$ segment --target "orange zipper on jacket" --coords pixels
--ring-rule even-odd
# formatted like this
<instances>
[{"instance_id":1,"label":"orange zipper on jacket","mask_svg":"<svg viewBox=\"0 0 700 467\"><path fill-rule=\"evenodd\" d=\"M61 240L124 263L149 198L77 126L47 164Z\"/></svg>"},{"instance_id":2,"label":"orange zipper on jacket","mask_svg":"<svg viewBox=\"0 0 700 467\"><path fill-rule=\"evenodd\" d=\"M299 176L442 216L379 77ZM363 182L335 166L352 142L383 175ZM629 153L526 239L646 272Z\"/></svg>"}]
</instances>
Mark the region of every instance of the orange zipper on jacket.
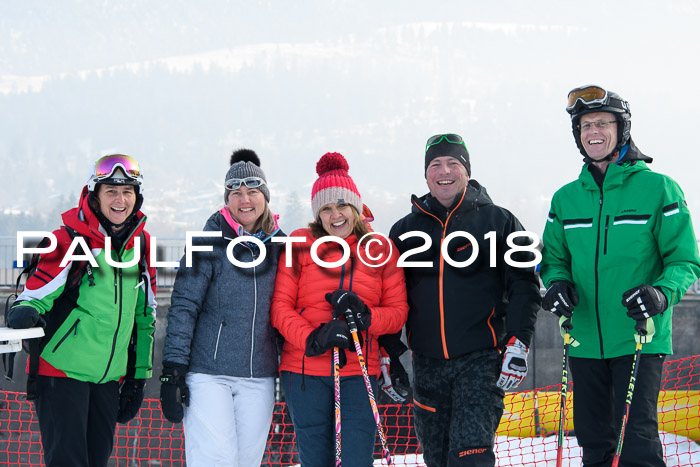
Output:
<instances>
[{"instance_id":1,"label":"orange zipper on jacket","mask_svg":"<svg viewBox=\"0 0 700 467\"><path fill-rule=\"evenodd\" d=\"M414 205L424 213L436 219L443 228L442 235L440 240L439 271L439 300L440 322L440 328L443 352L445 359L450 359L447 347L445 332L444 294L444 259L442 253L442 244L446 236L446 230L451 216L460 206L466 194L466 187L459 202L452 211L450 211L445 222L444 223L436 216L425 210L414 201Z\"/></svg>"},{"instance_id":2,"label":"orange zipper on jacket","mask_svg":"<svg viewBox=\"0 0 700 467\"><path fill-rule=\"evenodd\" d=\"M495 331L491 323L491 320L495 313L495 308L496 307L492 308L492 311L487 320L487 324L491 332L492 336L493 343L495 348L498 348L498 342L497 340Z\"/></svg>"}]
</instances>

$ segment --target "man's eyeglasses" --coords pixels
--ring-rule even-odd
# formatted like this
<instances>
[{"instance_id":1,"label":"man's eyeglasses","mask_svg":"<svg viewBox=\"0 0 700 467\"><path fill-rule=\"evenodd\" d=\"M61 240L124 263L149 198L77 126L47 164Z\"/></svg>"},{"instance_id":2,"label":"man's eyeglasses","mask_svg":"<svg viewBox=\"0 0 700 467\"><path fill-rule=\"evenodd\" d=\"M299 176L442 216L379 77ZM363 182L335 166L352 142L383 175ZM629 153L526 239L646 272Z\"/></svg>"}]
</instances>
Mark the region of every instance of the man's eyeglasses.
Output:
<instances>
[{"instance_id":1,"label":"man's eyeglasses","mask_svg":"<svg viewBox=\"0 0 700 467\"><path fill-rule=\"evenodd\" d=\"M588 131L594 126L599 129L601 129L606 128L608 125L613 124L618 122L616 121L598 121L594 122L587 122L580 125L579 126L580 130L583 131Z\"/></svg>"},{"instance_id":2,"label":"man's eyeglasses","mask_svg":"<svg viewBox=\"0 0 700 467\"><path fill-rule=\"evenodd\" d=\"M587 106L598 105L605 105L608 101L608 92L604 89L598 86L589 86L591 85L573 89L568 95L567 107L566 108L567 112L572 113L579 102Z\"/></svg>"},{"instance_id":3,"label":"man's eyeglasses","mask_svg":"<svg viewBox=\"0 0 700 467\"><path fill-rule=\"evenodd\" d=\"M454 134L438 134L440 135L435 135L429 138L427 141L425 150L427 151L429 147L436 145L440 143L444 140L450 143L455 144L460 144L466 146L463 140L460 135Z\"/></svg>"},{"instance_id":4,"label":"man's eyeglasses","mask_svg":"<svg viewBox=\"0 0 700 467\"><path fill-rule=\"evenodd\" d=\"M226 180L225 184L226 190L234 190L239 189L243 185L249 188L258 188L266 183L262 178L256 177L248 177L243 179L232 179Z\"/></svg>"}]
</instances>

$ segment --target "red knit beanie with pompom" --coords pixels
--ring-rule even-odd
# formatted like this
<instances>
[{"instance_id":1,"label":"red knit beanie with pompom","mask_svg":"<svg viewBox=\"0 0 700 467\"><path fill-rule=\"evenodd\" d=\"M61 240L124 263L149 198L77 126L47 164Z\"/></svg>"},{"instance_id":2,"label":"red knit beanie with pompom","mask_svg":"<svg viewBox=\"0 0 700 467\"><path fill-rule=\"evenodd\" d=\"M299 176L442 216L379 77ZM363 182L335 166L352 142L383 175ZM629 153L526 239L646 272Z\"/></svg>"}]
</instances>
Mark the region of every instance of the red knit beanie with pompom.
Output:
<instances>
[{"instance_id":1,"label":"red knit beanie with pompom","mask_svg":"<svg viewBox=\"0 0 700 467\"><path fill-rule=\"evenodd\" d=\"M317 162L316 171L319 176L312 188L311 199L312 208L314 219L318 219L320 209L327 204L336 203L345 203L354 206L358 213L362 213L363 207L360 194L355 184L352 179L348 174L349 166L346 159L341 154L328 152Z\"/></svg>"}]
</instances>

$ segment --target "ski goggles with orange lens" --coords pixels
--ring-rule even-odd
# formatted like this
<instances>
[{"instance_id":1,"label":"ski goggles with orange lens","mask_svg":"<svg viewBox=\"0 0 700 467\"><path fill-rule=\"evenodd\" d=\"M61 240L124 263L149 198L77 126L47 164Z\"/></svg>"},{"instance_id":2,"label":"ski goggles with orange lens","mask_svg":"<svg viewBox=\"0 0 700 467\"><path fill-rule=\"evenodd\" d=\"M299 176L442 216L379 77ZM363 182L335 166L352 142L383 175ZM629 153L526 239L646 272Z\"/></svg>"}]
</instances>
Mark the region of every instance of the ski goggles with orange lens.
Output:
<instances>
[{"instance_id":1,"label":"ski goggles with orange lens","mask_svg":"<svg viewBox=\"0 0 700 467\"><path fill-rule=\"evenodd\" d=\"M136 179L139 178L141 174L139 164L132 158L126 155L109 155L101 158L95 163L94 175L97 180L108 178L112 176L117 168L121 168L128 178Z\"/></svg>"},{"instance_id":2,"label":"ski goggles with orange lens","mask_svg":"<svg viewBox=\"0 0 700 467\"><path fill-rule=\"evenodd\" d=\"M225 186L227 190L234 190L239 189L243 185L249 188L258 188L267 183L262 178L256 177L248 177L243 179L230 179L225 181Z\"/></svg>"},{"instance_id":3,"label":"ski goggles with orange lens","mask_svg":"<svg viewBox=\"0 0 700 467\"><path fill-rule=\"evenodd\" d=\"M429 138L427 141L425 150L427 151L430 147L436 145L440 143L444 140L448 142L448 143L464 145L466 149L465 143L462 138L462 137L456 134L438 134L440 135L435 135Z\"/></svg>"},{"instance_id":4,"label":"ski goggles with orange lens","mask_svg":"<svg viewBox=\"0 0 700 467\"><path fill-rule=\"evenodd\" d=\"M603 88L596 86L589 85L574 89L569 92L566 110L569 114L574 113L575 109L579 106L579 103L585 106L589 106L604 105L608 103L608 92Z\"/></svg>"}]
</instances>

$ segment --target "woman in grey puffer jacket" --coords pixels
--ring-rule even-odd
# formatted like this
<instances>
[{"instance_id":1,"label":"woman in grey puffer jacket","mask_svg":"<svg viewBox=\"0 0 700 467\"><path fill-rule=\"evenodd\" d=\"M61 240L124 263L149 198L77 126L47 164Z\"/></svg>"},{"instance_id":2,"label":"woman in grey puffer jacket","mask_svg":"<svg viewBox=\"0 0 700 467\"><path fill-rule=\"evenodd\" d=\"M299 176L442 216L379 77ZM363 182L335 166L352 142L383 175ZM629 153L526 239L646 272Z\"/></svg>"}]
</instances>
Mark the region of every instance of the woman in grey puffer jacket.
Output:
<instances>
[{"instance_id":1,"label":"woman in grey puffer jacket","mask_svg":"<svg viewBox=\"0 0 700 467\"><path fill-rule=\"evenodd\" d=\"M258 157L252 150L234 151L226 178L225 206L209 218L203 230L218 233L213 237L196 237L188 268L186 255L182 258L174 285L163 354L163 373L161 377L161 405L164 414L173 424L184 420L187 466L259 466L265 449L274 403L274 380L278 367L278 355L274 332L270 324L269 313L279 256L283 244L272 242L272 237L284 235L277 226L277 217L268 209L269 191ZM227 248L232 241L241 236L251 236L260 241L239 242L231 250L233 258L227 257ZM252 263L261 262L253 267L243 267L240 263Z\"/></svg>"}]
</instances>

